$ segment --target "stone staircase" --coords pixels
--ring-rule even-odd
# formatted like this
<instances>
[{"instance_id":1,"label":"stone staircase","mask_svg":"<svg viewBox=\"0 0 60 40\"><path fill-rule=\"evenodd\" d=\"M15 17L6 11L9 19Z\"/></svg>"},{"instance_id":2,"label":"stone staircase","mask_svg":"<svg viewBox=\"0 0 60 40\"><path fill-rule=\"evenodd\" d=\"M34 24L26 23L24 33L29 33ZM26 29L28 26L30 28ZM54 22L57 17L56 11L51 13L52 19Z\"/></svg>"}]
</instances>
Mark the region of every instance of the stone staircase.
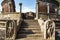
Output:
<instances>
[{"instance_id":1,"label":"stone staircase","mask_svg":"<svg viewBox=\"0 0 60 40\"><path fill-rule=\"evenodd\" d=\"M60 20L56 21L55 20L56 25L55 29L56 31L55 35L56 34L55 36L56 40L60 40Z\"/></svg>"},{"instance_id":2,"label":"stone staircase","mask_svg":"<svg viewBox=\"0 0 60 40\"><path fill-rule=\"evenodd\" d=\"M43 34L42 34L39 26L38 21L32 20L24 20L22 23L22 24L17 34L16 40L42 40L43 36Z\"/></svg>"}]
</instances>

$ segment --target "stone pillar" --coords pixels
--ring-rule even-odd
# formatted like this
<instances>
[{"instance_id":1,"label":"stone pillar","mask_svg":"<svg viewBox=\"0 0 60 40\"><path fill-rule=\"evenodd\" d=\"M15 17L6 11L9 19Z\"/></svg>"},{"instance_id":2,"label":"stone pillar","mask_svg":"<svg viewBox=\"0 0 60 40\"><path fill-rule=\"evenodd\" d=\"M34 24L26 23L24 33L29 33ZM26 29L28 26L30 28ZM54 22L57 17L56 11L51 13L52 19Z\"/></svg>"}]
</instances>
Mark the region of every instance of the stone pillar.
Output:
<instances>
[{"instance_id":1,"label":"stone pillar","mask_svg":"<svg viewBox=\"0 0 60 40\"><path fill-rule=\"evenodd\" d=\"M22 3L19 3L20 7L20 13L22 13Z\"/></svg>"},{"instance_id":2,"label":"stone pillar","mask_svg":"<svg viewBox=\"0 0 60 40\"><path fill-rule=\"evenodd\" d=\"M20 9L20 18L22 18L22 3L19 3Z\"/></svg>"},{"instance_id":3,"label":"stone pillar","mask_svg":"<svg viewBox=\"0 0 60 40\"><path fill-rule=\"evenodd\" d=\"M50 11L49 7L49 3L47 3L47 9L48 19L50 19L50 15L48 14L50 14L49 10Z\"/></svg>"},{"instance_id":4,"label":"stone pillar","mask_svg":"<svg viewBox=\"0 0 60 40\"><path fill-rule=\"evenodd\" d=\"M36 0L36 16L35 20L39 19L38 18L38 8L39 2Z\"/></svg>"},{"instance_id":5,"label":"stone pillar","mask_svg":"<svg viewBox=\"0 0 60 40\"><path fill-rule=\"evenodd\" d=\"M47 12L49 15L49 3L47 3Z\"/></svg>"}]
</instances>

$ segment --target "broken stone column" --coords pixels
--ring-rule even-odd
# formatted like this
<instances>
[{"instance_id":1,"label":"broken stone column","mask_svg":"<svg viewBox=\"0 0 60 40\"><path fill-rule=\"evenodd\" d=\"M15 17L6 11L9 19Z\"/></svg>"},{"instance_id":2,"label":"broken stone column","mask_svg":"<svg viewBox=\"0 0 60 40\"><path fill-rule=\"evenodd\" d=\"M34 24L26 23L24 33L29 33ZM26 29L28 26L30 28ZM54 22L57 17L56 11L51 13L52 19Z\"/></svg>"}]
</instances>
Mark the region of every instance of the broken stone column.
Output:
<instances>
[{"instance_id":1,"label":"broken stone column","mask_svg":"<svg viewBox=\"0 0 60 40\"><path fill-rule=\"evenodd\" d=\"M38 18L38 8L39 2L36 0L36 16L35 20L39 19Z\"/></svg>"}]
</instances>

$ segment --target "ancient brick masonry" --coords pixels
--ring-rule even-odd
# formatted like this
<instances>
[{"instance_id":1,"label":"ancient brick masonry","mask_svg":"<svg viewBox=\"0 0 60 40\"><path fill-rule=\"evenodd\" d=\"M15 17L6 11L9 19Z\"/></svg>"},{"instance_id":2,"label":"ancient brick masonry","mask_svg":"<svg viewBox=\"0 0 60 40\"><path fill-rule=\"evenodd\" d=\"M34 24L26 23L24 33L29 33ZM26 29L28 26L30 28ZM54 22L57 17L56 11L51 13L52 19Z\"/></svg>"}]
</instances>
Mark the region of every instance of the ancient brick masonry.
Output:
<instances>
[{"instance_id":1,"label":"ancient brick masonry","mask_svg":"<svg viewBox=\"0 0 60 40\"><path fill-rule=\"evenodd\" d=\"M1 4L2 6L2 11L3 13L10 12L15 12L15 4L14 0L3 0Z\"/></svg>"}]
</instances>

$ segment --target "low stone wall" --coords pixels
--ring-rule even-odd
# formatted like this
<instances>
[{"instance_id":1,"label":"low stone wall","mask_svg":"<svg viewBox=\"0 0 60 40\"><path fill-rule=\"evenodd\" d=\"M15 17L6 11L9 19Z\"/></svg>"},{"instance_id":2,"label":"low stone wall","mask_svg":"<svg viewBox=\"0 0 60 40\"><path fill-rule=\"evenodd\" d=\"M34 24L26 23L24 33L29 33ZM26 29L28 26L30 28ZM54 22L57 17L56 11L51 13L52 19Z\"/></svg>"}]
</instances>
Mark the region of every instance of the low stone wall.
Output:
<instances>
[{"instance_id":1,"label":"low stone wall","mask_svg":"<svg viewBox=\"0 0 60 40\"><path fill-rule=\"evenodd\" d=\"M12 20L17 20L17 22L20 22L18 21L22 19L19 17L21 17L20 13L13 13L12 11L12 13L0 14L0 19L4 19L9 20L9 19ZM18 24L17 23L17 25L18 25Z\"/></svg>"},{"instance_id":2,"label":"low stone wall","mask_svg":"<svg viewBox=\"0 0 60 40\"><path fill-rule=\"evenodd\" d=\"M56 13L52 14L54 13L48 14L41 14L43 13L39 14L39 18L43 18L41 19L46 20L49 18L52 19L56 19L58 15L54 14Z\"/></svg>"}]
</instances>

